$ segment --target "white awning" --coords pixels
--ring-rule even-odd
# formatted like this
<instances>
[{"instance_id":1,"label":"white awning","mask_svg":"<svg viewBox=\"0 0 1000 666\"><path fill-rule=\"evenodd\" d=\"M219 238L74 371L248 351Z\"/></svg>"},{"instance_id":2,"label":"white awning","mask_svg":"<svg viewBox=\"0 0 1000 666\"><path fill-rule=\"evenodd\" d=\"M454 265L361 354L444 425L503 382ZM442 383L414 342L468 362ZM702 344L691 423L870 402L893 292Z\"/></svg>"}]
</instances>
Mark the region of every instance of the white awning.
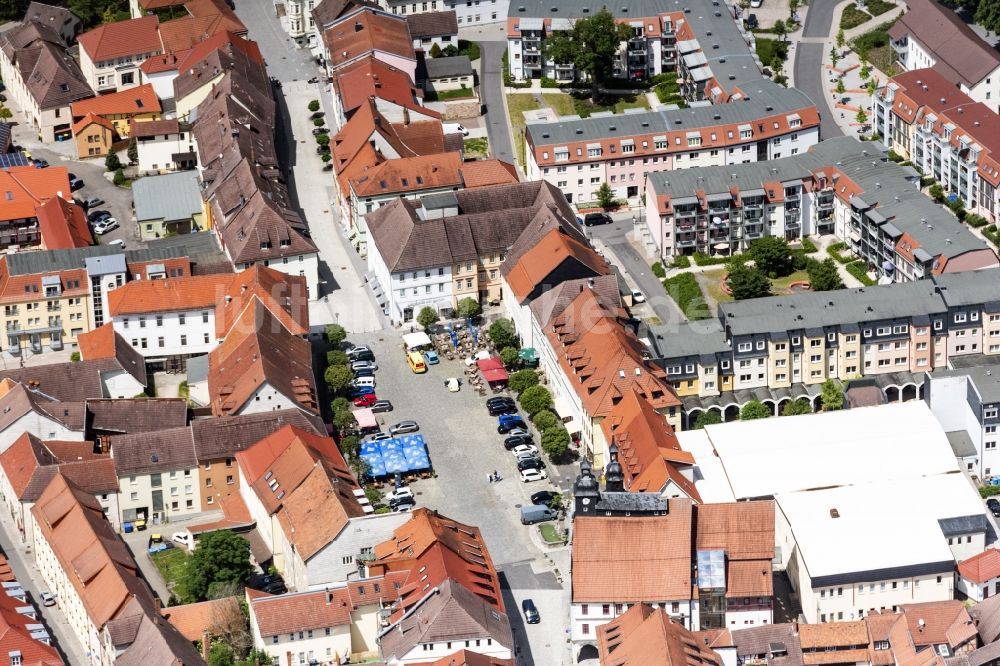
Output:
<instances>
[{"instance_id":1,"label":"white awning","mask_svg":"<svg viewBox=\"0 0 1000 666\"><path fill-rule=\"evenodd\" d=\"M407 350L410 350L432 345L431 340L427 334L423 332L414 332L403 335L403 340Z\"/></svg>"},{"instance_id":2,"label":"white awning","mask_svg":"<svg viewBox=\"0 0 1000 666\"><path fill-rule=\"evenodd\" d=\"M553 405L557 414L563 421L564 425L569 433L571 435L582 431L582 426L574 417L575 411L572 407L571 403L566 399L556 395Z\"/></svg>"}]
</instances>

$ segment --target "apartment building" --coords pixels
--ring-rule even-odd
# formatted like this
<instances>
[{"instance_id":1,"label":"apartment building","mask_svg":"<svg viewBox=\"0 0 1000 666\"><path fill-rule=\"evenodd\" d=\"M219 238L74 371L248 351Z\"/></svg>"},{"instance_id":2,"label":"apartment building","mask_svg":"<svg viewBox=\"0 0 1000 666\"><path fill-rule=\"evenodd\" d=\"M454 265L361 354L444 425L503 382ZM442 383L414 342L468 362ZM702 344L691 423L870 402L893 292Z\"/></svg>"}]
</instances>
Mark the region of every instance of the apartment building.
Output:
<instances>
[{"instance_id":1,"label":"apartment building","mask_svg":"<svg viewBox=\"0 0 1000 666\"><path fill-rule=\"evenodd\" d=\"M960 460L963 468L970 476L988 481L1000 473L1000 454L997 447L998 438L997 428L1000 423L1000 394L994 376L1000 376L1000 364L988 363L967 366L963 363L954 369L941 369L925 373L923 398L956 446L956 455ZM992 327L986 336L995 340L1000 337L1000 331L994 332ZM966 442L970 450L966 451L957 448Z\"/></svg>"},{"instance_id":2,"label":"apartment building","mask_svg":"<svg viewBox=\"0 0 1000 666\"><path fill-rule=\"evenodd\" d=\"M505 21L509 10L509 0L420 0L416 2L412 0L380 0L379 4L388 12L402 16L409 17L433 13L453 13L449 21L458 27L468 27L491 24Z\"/></svg>"},{"instance_id":3,"label":"apartment building","mask_svg":"<svg viewBox=\"0 0 1000 666\"><path fill-rule=\"evenodd\" d=\"M413 81L416 68L416 59L409 30L405 18L390 14L366 4L355 9L350 9L333 18L323 30L322 37L328 55L326 64L327 70L330 75L340 68L368 55L372 56L407 73Z\"/></svg>"},{"instance_id":4,"label":"apartment building","mask_svg":"<svg viewBox=\"0 0 1000 666\"><path fill-rule=\"evenodd\" d=\"M570 638L581 660L588 645L592 651L597 643L598 627L619 618L632 604L650 604L663 610L672 621L689 630L723 629L773 623L773 593L770 563L775 554L774 542L775 504L769 501L693 505L689 499L668 499L651 494L624 492L624 471L614 455L604 472L605 486L603 491L589 463L585 461L574 485L575 510L573 524L571 621ZM618 575L608 574L626 561L629 569Z\"/></svg>"},{"instance_id":5,"label":"apartment building","mask_svg":"<svg viewBox=\"0 0 1000 666\"><path fill-rule=\"evenodd\" d=\"M646 192L647 172L761 162L802 153L818 142L819 118L814 106L802 93L777 86L734 103L706 105L685 109L662 109L616 115L599 113L584 119L569 117L550 122L528 122L524 135L528 178L544 180L560 188L571 202L584 203L595 201L597 189L606 181L618 198L628 200L631 205L637 205Z\"/></svg>"},{"instance_id":6,"label":"apartment building","mask_svg":"<svg viewBox=\"0 0 1000 666\"><path fill-rule=\"evenodd\" d=\"M310 42L315 26L313 12L317 0L284 0L283 4L284 10L284 16L279 16L281 24L298 47L315 46Z\"/></svg>"},{"instance_id":7,"label":"apartment building","mask_svg":"<svg viewBox=\"0 0 1000 666\"><path fill-rule=\"evenodd\" d=\"M829 292L807 293L721 304L718 322L692 322L666 336L651 335L656 355L684 403L687 423L707 408L716 410L728 420L735 419L741 405L758 398L778 413L787 401L803 397L818 406L819 386L829 378L844 382L859 376L872 377L889 402L911 400L921 395L925 372L947 368L954 359L975 354L995 355L1000 353L1000 313L994 312L999 294L994 294L992 272L969 272L934 276L927 280Z\"/></svg>"},{"instance_id":8,"label":"apartment building","mask_svg":"<svg viewBox=\"0 0 1000 666\"><path fill-rule=\"evenodd\" d=\"M311 33L308 37L308 45L320 64L330 61L330 52L322 34L339 19L345 15L367 5L361 0L321 0L312 11L312 22L313 28Z\"/></svg>"},{"instance_id":9,"label":"apartment building","mask_svg":"<svg viewBox=\"0 0 1000 666\"><path fill-rule=\"evenodd\" d=\"M930 0L915 0L889 29L890 45L894 52L895 62L904 70L933 68L976 102L982 102L995 111L1000 109L1000 53L950 8Z\"/></svg>"},{"instance_id":10,"label":"apartment building","mask_svg":"<svg viewBox=\"0 0 1000 666\"><path fill-rule=\"evenodd\" d=\"M887 162L883 145L844 137L821 142L804 153L767 163L703 169L693 172L656 172L647 177L652 196L647 197L645 236L664 258L701 251L707 254L723 254L745 249L749 242L766 235L794 240L806 234L833 233L843 240L850 252L863 259L881 276L883 282L917 280L932 275L1000 266L994 251L953 216L920 192L918 176L912 170Z\"/></svg>"},{"instance_id":11,"label":"apartment building","mask_svg":"<svg viewBox=\"0 0 1000 666\"><path fill-rule=\"evenodd\" d=\"M976 101L955 87L951 80L936 70L924 68L899 74L878 90L872 101L872 115L875 131L881 135L886 145L921 171L922 175L933 178L948 192L961 199L967 209L995 223L1000 203L998 192L1000 185L1000 118L990 105Z\"/></svg>"},{"instance_id":12,"label":"apartment building","mask_svg":"<svg viewBox=\"0 0 1000 666\"><path fill-rule=\"evenodd\" d=\"M129 89L141 85L141 73L138 67L147 59L165 52L160 38L158 18L154 15L146 15L138 18L101 25L79 36L80 54L80 67L89 86L98 94Z\"/></svg>"},{"instance_id":13,"label":"apartment building","mask_svg":"<svg viewBox=\"0 0 1000 666\"><path fill-rule=\"evenodd\" d=\"M368 267L394 323L411 321L425 305L449 313L462 298L472 298L483 303L500 301L503 296L501 284L501 267L508 251L525 229L541 215L554 218L556 213L572 221L572 213L551 186L535 182L471 189L424 197L419 208L407 199L400 199L366 216L372 242L368 254ZM559 213L552 212L549 206L560 206Z\"/></svg>"},{"instance_id":14,"label":"apartment building","mask_svg":"<svg viewBox=\"0 0 1000 666\"><path fill-rule=\"evenodd\" d=\"M162 174L182 170L194 169L197 164L197 156L194 148L193 137L188 126L181 126L177 120L161 120L159 121L133 124L129 134L136 140L139 172L148 175Z\"/></svg>"},{"instance_id":15,"label":"apartment building","mask_svg":"<svg viewBox=\"0 0 1000 666\"><path fill-rule=\"evenodd\" d=\"M93 91L76 61L68 54L62 36L49 26L30 18L0 36L0 73L6 86L6 93L22 112L26 120L44 143L69 139L72 135L72 119L70 106L73 102L93 96Z\"/></svg>"},{"instance_id":16,"label":"apartment building","mask_svg":"<svg viewBox=\"0 0 1000 666\"><path fill-rule=\"evenodd\" d=\"M17 357L27 353L40 354L46 349L61 350L66 343L75 344L78 336L92 328L90 283L85 269L74 269L41 273L19 274L15 272L21 263L11 256L0 259L0 300L3 304L4 350Z\"/></svg>"}]
</instances>

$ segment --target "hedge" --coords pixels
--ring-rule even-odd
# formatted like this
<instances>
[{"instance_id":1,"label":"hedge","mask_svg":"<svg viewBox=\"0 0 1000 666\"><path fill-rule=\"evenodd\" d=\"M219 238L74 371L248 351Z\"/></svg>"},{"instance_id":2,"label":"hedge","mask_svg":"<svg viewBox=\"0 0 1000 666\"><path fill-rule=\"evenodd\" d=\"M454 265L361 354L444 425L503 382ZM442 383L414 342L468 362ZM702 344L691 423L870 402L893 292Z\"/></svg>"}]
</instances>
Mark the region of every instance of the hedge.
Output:
<instances>
[{"instance_id":1,"label":"hedge","mask_svg":"<svg viewBox=\"0 0 1000 666\"><path fill-rule=\"evenodd\" d=\"M974 228L980 228L985 226L988 224L988 220L979 215L973 214L967 214L965 218L965 223Z\"/></svg>"},{"instance_id":2,"label":"hedge","mask_svg":"<svg viewBox=\"0 0 1000 666\"><path fill-rule=\"evenodd\" d=\"M651 267L652 271L657 278L661 280L665 278L665 274L666 272L661 262L654 262Z\"/></svg>"},{"instance_id":3,"label":"hedge","mask_svg":"<svg viewBox=\"0 0 1000 666\"><path fill-rule=\"evenodd\" d=\"M729 261L729 257L710 257L700 252L696 252L693 256L696 266L704 266L721 265L725 264Z\"/></svg>"},{"instance_id":4,"label":"hedge","mask_svg":"<svg viewBox=\"0 0 1000 666\"><path fill-rule=\"evenodd\" d=\"M982 498L990 497L996 495L1000 495L1000 485L987 485L989 486L980 487L979 492Z\"/></svg>"},{"instance_id":5,"label":"hedge","mask_svg":"<svg viewBox=\"0 0 1000 666\"><path fill-rule=\"evenodd\" d=\"M691 273L682 273L663 281L664 287L669 295L677 304L682 313L690 320L707 319L711 316L705 303L703 294L695 276Z\"/></svg>"},{"instance_id":6,"label":"hedge","mask_svg":"<svg viewBox=\"0 0 1000 666\"><path fill-rule=\"evenodd\" d=\"M847 248L845 242L838 242L831 245L827 249L827 253L836 261L841 264L847 264L853 261L853 258L849 255L843 255L839 253Z\"/></svg>"},{"instance_id":7,"label":"hedge","mask_svg":"<svg viewBox=\"0 0 1000 666\"><path fill-rule=\"evenodd\" d=\"M983 233L985 237L989 240L996 246L1000 247L1000 234L998 234L996 225L991 224L983 229Z\"/></svg>"},{"instance_id":8,"label":"hedge","mask_svg":"<svg viewBox=\"0 0 1000 666\"><path fill-rule=\"evenodd\" d=\"M817 246L807 237L802 237L801 243L806 254L811 254L817 252L818 250Z\"/></svg>"},{"instance_id":9,"label":"hedge","mask_svg":"<svg viewBox=\"0 0 1000 666\"><path fill-rule=\"evenodd\" d=\"M876 281L867 276L867 263L863 260L859 259L846 265L846 270L853 276L866 286L874 286Z\"/></svg>"},{"instance_id":10,"label":"hedge","mask_svg":"<svg viewBox=\"0 0 1000 666\"><path fill-rule=\"evenodd\" d=\"M690 267L691 263L690 258L686 255L677 255L673 260L671 264L673 268L681 269L685 269Z\"/></svg>"}]
</instances>

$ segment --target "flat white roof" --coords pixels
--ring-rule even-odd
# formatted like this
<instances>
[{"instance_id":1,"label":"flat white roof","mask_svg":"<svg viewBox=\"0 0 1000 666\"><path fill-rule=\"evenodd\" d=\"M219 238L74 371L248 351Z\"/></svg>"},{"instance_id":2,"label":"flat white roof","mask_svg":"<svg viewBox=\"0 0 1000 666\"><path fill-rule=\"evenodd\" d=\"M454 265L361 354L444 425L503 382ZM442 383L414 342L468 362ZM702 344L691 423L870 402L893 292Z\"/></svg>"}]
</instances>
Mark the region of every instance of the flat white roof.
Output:
<instances>
[{"instance_id":1,"label":"flat white roof","mask_svg":"<svg viewBox=\"0 0 1000 666\"><path fill-rule=\"evenodd\" d=\"M774 496L780 493L870 482L881 482L958 471L958 466L945 432L923 400L815 414L710 425L700 431L677 432L681 447L694 455L703 480L695 480L704 501L728 501Z\"/></svg>"},{"instance_id":2,"label":"flat white roof","mask_svg":"<svg viewBox=\"0 0 1000 666\"><path fill-rule=\"evenodd\" d=\"M984 506L976 490L961 472L908 479L780 494L775 497L778 508L789 524L799 551L799 556L812 578L953 561L953 555L938 520L971 516L984 516ZM836 510L838 517L831 516L831 510Z\"/></svg>"}]
</instances>

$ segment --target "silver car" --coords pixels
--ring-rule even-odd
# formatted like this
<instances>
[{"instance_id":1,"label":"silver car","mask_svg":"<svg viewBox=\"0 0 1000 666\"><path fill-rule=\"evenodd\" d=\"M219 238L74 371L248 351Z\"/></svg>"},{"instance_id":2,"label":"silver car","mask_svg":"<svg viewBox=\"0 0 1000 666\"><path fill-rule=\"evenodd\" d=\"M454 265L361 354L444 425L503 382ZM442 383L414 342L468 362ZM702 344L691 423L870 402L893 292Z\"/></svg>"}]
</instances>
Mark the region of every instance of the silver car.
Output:
<instances>
[{"instance_id":1,"label":"silver car","mask_svg":"<svg viewBox=\"0 0 1000 666\"><path fill-rule=\"evenodd\" d=\"M419 426L417 422L412 420L405 420L394 425L389 428L389 433L392 435L405 434L419 431Z\"/></svg>"}]
</instances>

